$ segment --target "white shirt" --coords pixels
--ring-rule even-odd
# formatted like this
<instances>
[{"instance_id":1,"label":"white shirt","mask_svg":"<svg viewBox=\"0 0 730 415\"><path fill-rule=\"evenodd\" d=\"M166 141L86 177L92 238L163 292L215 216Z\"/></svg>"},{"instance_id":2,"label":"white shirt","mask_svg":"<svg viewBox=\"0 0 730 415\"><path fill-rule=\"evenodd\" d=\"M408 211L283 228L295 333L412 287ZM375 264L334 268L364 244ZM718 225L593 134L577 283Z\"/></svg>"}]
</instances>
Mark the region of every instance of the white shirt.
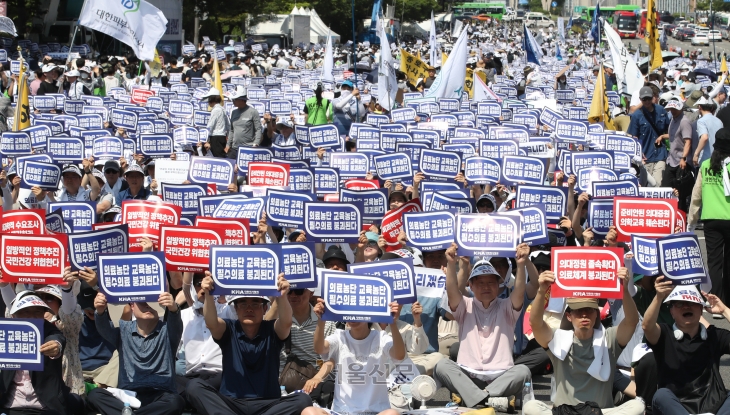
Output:
<instances>
[{"instance_id":1,"label":"white shirt","mask_svg":"<svg viewBox=\"0 0 730 415\"><path fill-rule=\"evenodd\" d=\"M185 351L186 367L186 374L206 372L222 372L222 353L220 348L214 341L209 329L206 326L203 314L200 308L198 313L193 307L181 311L181 317L183 325L183 332L181 340L183 350ZM217 312L220 318L229 319L237 319L235 311L228 305L216 303Z\"/></svg>"}]
</instances>

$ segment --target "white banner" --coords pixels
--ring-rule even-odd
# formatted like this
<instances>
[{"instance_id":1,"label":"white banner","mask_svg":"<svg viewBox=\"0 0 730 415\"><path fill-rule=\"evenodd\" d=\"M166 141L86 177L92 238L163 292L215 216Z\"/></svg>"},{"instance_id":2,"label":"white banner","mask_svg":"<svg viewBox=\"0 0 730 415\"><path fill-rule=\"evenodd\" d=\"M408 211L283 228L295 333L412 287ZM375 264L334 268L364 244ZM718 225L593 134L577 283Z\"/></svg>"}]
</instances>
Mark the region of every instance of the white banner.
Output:
<instances>
[{"instance_id":1,"label":"white banner","mask_svg":"<svg viewBox=\"0 0 730 415\"><path fill-rule=\"evenodd\" d=\"M637 65L636 61L632 59L625 47L618 33L606 22L604 22L604 32L611 50L611 57L614 69L618 82L619 93L633 94L640 90L644 83L644 79Z\"/></svg>"},{"instance_id":2,"label":"white banner","mask_svg":"<svg viewBox=\"0 0 730 415\"><path fill-rule=\"evenodd\" d=\"M149 61L154 59L156 45L164 34L166 30L167 20L161 11L144 0L86 0L80 16L79 23L84 26L97 30L125 43L131 47L139 59Z\"/></svg>"},{"instance_id":3,"label":"white banner","mask_svg":"<svg viewBox=\"0 0 730 415\"><path fill-rule=\"evenodd\" d=\"M12 35L13 37L17 37L18 36L14 23L11 18L5 17L0 17L0 32L2 33L6 33Z\"/></svg>"},{"instance_id":4,"label":"white banner","mask_svg":"<svg viewBox=\"0 0 730 415\"><path fill-rule=\"evenodd\" d=\"M190 164L190 160L182 160L158 159L155 164L155 177L158 183L181 184L187 180L188 180L188 172Z\"/></svg>"},{"instance_id":5,"label":"white banner","mask_svg":"<svg viewBox=\"0 0 730 415\"><path fill-rule=\"evenodd\" d=\"M449 58L444 65L426 94L424 94L424 98L453 98L460 99L463 91L466 74L466 63L468 55L468 31L464 29L455 43Z\"/></svg>"}]
</instances>

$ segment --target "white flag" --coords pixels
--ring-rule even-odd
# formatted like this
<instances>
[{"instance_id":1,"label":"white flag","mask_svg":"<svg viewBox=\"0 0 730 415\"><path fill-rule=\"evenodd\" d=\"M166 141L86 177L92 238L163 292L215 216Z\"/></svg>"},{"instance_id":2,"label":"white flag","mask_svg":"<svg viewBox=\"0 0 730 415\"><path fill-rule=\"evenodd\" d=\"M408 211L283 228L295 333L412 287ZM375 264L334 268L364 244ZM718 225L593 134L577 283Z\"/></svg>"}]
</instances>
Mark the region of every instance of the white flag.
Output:
<instances>
[{"instance_id":1,"label":"white flag","mask_svg":"<svg viewBox=\"0 0 730 415\"><path fill-rule=\"evenodd\" d=\"M453 28L453 32L451 36L451 37L458 38L459 34L460 34L463 27L463 24L461 20L456 20L454 23Z\"/></svg>"},{"instance_id":2,"label":"white flag","mask_svg":"<svg viewBox=\"0 0 730 415\"><path fill-rule=\"evenodd\" d=\"M322 80L332 82L334 82L334 77L332 73L334 68L333 51L333 47L332 43L331 34L328 34L328 36L325 50L325 54L323 62L323 67Z\"/></svg>"},{"instance_id":3,"label":"white flag","mask_svg":"<svg viewBox=\"0 0 730 415\"><path fill-rule=\"evenodd\" d=\"M431 24L429 40L430 53L430 57L429 64L434 67L435 67L438 58L436 36L435 22L433 13L432 9L431 16Z\"/></svg>"},{"instance_id":4,"label":"white flag","mask_svg":"<svg viewBox=\"0 0 730 415\"><path fill-rule=\"evenodd\" d=\"M473 100L474 102L491 101L496 101L501 103L502 99L497 96L475 72L473 76L474 93Z\"/></svg>"},{"instance_id":5,"label":"white flag","mask_svg":"<svg viewBox=\"0 0 730 415\"><path fill-rule=\"evenodd\" d=\"M565 34L564 21L563 17L558 17L557 25L558 27L558 32L560 40L562 43L566 43Z\"/></svg>"},{"instance_id":6,"label":"white flag","mask_svg":"<svg viewBox=\"0 0 730 415\"><path fill-rule=\"evenodd\" d=\"M381 47L380 56L380 62L378 70L378 102L384 109L389 111L395 107L395 100L398 90L395 68L393 63L393 59L390 47L384 28L381 27L378 33Z\"/></svg>"},{"instance_id":7,"label":"white flag","mask_svg":"<svg viewBox=\"0 0 730 415\"><path fill-rule=\"evenodd\" d=\"M611 52L611 57L614 69L619 85L619 92L628 94L632 94L640 90L644 83L642 75L635 60L630 56L618 34L607 22L604 22L604 33L607 39Z\"/></svg>"},{"instance_id":8,"label":"white flag","mask_svg":"<svg viewBox=\"0 0 730 415\"><path fill-rule=\"evenodd\" d=\"M460 99L463 93L466 74L466 63L468 55L468 30L463 30L453 47L448 59L424 97L431 98L455 98Z\"/></svg>"},{"instance_id":9,"label":"white flag","mask_svg":"<svg viewBox=\"0 0 730 415\"><path fill-rule=\"evenodd\" d=\"M156 45L166 31L167 20L161 11L149 3L143 0L128 0L124 1L116 0L86 0L79 19L79 24L104 33L130 46L140 60L150 61L154 59Z\"/></svg>"}]
</instances>

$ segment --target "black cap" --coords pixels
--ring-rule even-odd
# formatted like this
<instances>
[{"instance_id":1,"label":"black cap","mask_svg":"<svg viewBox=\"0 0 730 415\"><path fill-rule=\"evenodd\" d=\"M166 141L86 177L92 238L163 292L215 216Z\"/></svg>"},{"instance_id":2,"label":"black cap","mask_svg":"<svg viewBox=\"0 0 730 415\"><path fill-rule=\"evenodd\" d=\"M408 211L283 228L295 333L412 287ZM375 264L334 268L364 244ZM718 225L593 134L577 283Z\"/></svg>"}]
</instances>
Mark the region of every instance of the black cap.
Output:
<instances>
[{"instance_id":1,"label":"black cap","mask_svg":"<svg viewBox=\"0 0 730 415\"><path fill-rule=\"evenodd\" d=\"M94 309L94 300L98 292L92 288L86 281L81 281L80 291L77 297L77 301L82 310L87 309Z\"/></svg>"},{"instance_id":2,"label":"black cap","mask_svg":"<svg viewBox=\"0 0 730 415\"><path fill-rule=\"evenodd\" d=\"M117 161L113 160L108 160L104 165L104 170L102 171L106 172L108 170L120 171L120 167Z\"/></svg>"},{"instance_id":3,"label":"black cap","mask_svg":"<svg viewBox=\"0 0 730 415\"><path fill-rule=\"evenodd\" d=\"M339 259L344 261L348 264L351 264L343 250L339 246L333 245L329 247L329 248L323 256L322 260L325 264L329 259Z\"/></svg>"}]
</instances>

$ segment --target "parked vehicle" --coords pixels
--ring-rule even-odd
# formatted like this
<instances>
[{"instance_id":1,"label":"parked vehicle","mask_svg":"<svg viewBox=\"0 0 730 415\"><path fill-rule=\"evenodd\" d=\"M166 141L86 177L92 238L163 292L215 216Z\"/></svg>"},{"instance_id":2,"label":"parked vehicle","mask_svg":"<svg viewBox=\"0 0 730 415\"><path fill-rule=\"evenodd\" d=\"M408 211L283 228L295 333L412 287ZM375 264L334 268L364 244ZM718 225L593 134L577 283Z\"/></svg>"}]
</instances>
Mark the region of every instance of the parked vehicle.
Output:
<instances>
[{"instance_id":1,"label":"parked vehicle","mask_svg":"<svg viewBox=\"0 0 730 415\"><path fill-rule=\"evenodd\" d=\"M709 40L712 41L722 42L722 37L723 39L722 32L719 30L710 30L708 36Z\"/></svg>"},{"instance_id":2,"label":"parked vehicle","mask_svg":"<svg viewBox=\"0 0 730 415\"><path fill-rule=\"evenodd\" d=\"M695 35L694 31L690 29L683 29L679 31L677 38L678 40L683 41L691 40Z\"/></svg>"},{"instance_id":3,"label":"parked vehicle","mask_svg":"<svg viewBox=\"0 0 730 415\"><path fill-rule=\"evenodd\" d=\"M528 28L553 28L555 24L551 19L543 15L537 14L528 14L526 18Z\"/></svg>"},{"instance_id":4,"label":"parked vehicle","mask_svg":"<svg viewBox=\"0 0 730 415\"><path fill-rule=\"evenodd\" d=\"M695 46L700 45L705 45L709 46L710 42L708 36L702 33L696 33L691 39L691 45Z\"/></svg>"}]
</instances>

